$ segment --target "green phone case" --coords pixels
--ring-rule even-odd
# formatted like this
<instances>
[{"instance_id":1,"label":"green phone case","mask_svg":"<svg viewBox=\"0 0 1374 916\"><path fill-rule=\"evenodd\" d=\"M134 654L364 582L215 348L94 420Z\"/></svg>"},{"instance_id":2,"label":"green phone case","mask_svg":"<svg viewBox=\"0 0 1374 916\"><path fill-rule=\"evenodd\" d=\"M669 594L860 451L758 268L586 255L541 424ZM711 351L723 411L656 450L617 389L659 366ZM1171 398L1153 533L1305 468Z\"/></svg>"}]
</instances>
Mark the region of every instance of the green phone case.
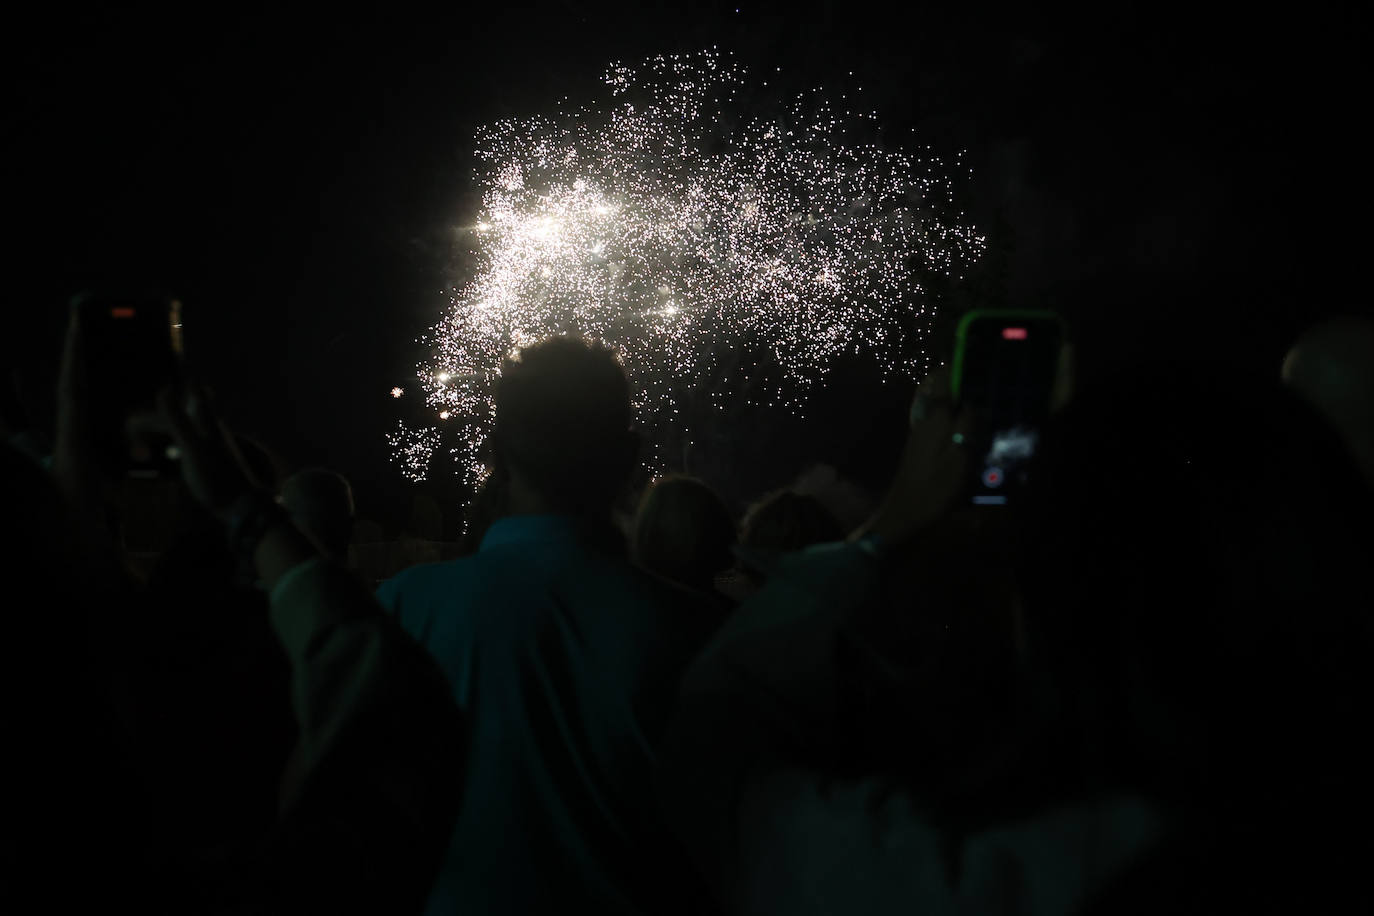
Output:
<instances>
[{"instance_id":1,"label":"green phone case","mask_svg":"<svg viewBox=\"0 0 1374 916\"><path fill-rule=\"evenodd\" d=\"M960 396L968 329L974 322L982 319L1009 320L1023 319L1060 321L1059 315L1046 310L1024 309L975 309L964 315L957 326L955 350L951 366L950 387L952 398L957 401Z\"/></svg>"}]
</instances>

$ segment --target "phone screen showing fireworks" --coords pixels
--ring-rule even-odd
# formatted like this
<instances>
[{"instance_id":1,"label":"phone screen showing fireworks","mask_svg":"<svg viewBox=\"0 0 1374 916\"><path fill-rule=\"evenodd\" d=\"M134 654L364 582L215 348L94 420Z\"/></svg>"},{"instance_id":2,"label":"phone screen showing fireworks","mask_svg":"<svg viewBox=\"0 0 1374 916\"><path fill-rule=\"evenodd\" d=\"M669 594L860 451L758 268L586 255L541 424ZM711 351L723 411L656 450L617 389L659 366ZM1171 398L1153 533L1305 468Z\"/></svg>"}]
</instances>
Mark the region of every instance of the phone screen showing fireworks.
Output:
<instances>
[{"instance_id":1,"label":"phone screen showing fireworks","mask_svg":"<svg viewBox=\"0 0 1374 916\"><path fill-rule=\"evenodd\" d=\"M970 501L975 505L1006 505L1015 501L1018 493L1027 485L1050 409L1062 343L1062 326L1051 312L990 311L969 313L960 326L952 377L955 398L973 407L979 420L979 432L970 446L974 449L973 477L969 482Z\"/></svg>"}]
</instances>

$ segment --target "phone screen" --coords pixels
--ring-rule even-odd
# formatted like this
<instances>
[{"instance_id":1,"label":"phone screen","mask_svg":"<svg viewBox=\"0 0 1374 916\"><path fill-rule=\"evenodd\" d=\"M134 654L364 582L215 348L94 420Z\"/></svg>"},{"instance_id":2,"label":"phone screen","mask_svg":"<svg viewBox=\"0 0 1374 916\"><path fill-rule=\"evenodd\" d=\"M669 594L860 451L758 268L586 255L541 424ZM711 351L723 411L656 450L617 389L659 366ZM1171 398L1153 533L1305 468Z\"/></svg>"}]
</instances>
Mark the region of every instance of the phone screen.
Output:
<instances>
[{"instance_id":1,"label":"phone screen","mask_svg":"<svg viewBox=\"0 0 1374 916\"><path fill-rule=\"evenodd\" d=\"M956 399L973 406L979 418L980 435L971 445L978 456L968 488L973 505L1005 505L1015 500L1018 492L1026 485L1030 468L1040 446L1041 433L1050 410L1063 340L1062 324L1051 312L1009 311L972 311L960 324L952 373L952 392Z\"/></svg>"},{"instance_id":2,"label":"phone screen","mask_svg":"<svg viewBox=\"0 0 1374 916\"><path fill-rule=\"evenodd\" d=\"M88 294L80 297L79 304L85 359L86 389L97 448L103 463L112 470L138 476L159 476L174 468L169 436L139 426L138 420L154 415L156 393L179 376L181 356L181 303L165 297Z\"/></svg>"}]
</instances>

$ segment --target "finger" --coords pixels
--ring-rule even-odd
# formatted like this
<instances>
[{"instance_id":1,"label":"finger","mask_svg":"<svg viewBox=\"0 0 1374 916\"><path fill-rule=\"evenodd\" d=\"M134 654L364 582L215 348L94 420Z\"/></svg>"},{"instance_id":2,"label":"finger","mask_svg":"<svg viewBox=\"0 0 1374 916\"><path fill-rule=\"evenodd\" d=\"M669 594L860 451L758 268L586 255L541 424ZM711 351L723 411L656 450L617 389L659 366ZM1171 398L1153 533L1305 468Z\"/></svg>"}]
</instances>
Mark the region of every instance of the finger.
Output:
<instances>
[{"instance_id":1,"label":"finger","mask_svg":"<svg viewBox=\"0 0 1374 916\"><path fill-rule=\"evenodd\" d=\"M926 421L934 412L940 409L948 409L952 404L951 400L947 397L934 396L922 394L917 394L913 399L909 412L909 424L913 426Z\"/></svg>"},{"instance_id":2,"label":"finger","mask_svg":"<svg viewBox=\"0 0 1374 916\"><path fill-rule=\"evenodd\" d=\"M84 368L85 344L79 309L74 307L70 311L66 333L64 338L61 371L59 381L59 396L73 404L79 397L84 386Z\"/></svg>"},{"instance_id":3,"label":"finger","mask_svg":"<svg viewBox=\"0 0 1374 916\"><path fill-rule=\"evenodd\" d=\"M908 449L911 454L928 455L940 451L948 441L953 421L953 404L948 398L930 398L923 402L923 416L919 421L912 424L908 440Z\"/></svg>"},{"instance_id":4,"label":"finger","mask_svg":"<svg viewBox=\"0 0 1374 916\"><path fill-rule=\"evenodd\" d=\"M220 441L223 445L232 463L236 466L240 473L256 486L265 489L271 489L266 482L258 479L259 475L254 471L251 463L245 458L243 449L238 438L227 425L221 423L219 427L220 433Z\"/></svg>"},{"instance_id":5,"label":"finger","mask_svg":"<svg viewBox=\"0 0 1374 916\"><path fill-rule=\"evenodd\" d=\"M926 416L928 403L927 399L918 394L914 397L909 410L909 427L914 427L925 420Z\"/></svg>"},{"instance_id":6,"label":"finger","mask_svg":"<svg viewBox=\"0 0 1374 916\"><path fill-rule=\"evenodd\" d=\"M186 396L180 389L174 386L167 386L160 391L157 398L159 411L163 418L171 435L184 450L195 447L202 441L202 434L187 412L185 404Z\"/></svg>"},{"instance_id":7,"label":"finger","mask_svg":"<svg viewBox=\"0 0 1374 916\"><path fill-rule=\"evenodd\" d=\"M968 405L962 405L952 417L950 434L952 440L957 444L967 444L972 442L979 427L978 411Z\"/></svg>"},{"instance_id":8,"label":"finger","mask_svg":"<svg viewBox=\"0 0 1374 916\"><path fill-rule=\"evenodd\" d=\"M947 397L929 399L927 403L927 411L925 424L931 435L942 435L951 431L955 412L955 404Z\"/></svg>"},{"instance_id":9,"label":"finger","mask_svg":"<svg viewBox=\"0 0 1374 916\"><path fill-rule=\"evenodd\" d=\"M930 371L917 387L917 396L950 398L951 394L950 387L950 374L948 366L940 366Z\"/></svg>"},{"instance_id":10,"label":"finger","mask_svg":"<svg viewBox=\"0 0 1374 916\"><path fill-rule=\"evenodd\" d=\"M941 366L931 371L918 385L909 410L909 425L913 425L925 421L930 413L941 404L946 404L950 402L949 373L948 368Z\"/></svg>"},{"instance_id":11,"label":"finger","mask_svg":"<svg viewBox=\"0 0 1374 916\"><path fill-rule=\"evenodd\" d=\"M195 380L189 380L185 383L186 393L186 407L187 413L202 435L208 439L222 438L224 434L211 393Z\"/></svg>"}]
</instances>

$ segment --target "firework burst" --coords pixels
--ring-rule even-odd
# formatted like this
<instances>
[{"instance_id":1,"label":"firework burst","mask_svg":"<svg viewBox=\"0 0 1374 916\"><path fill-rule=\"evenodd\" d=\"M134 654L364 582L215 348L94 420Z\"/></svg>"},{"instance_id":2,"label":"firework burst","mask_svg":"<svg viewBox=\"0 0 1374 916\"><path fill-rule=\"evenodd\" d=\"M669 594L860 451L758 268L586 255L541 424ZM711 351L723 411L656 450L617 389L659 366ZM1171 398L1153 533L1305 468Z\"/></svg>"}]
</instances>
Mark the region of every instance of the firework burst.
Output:
<instances>
[{"instance_id":1,"label":"firework burst","mask_svg":"<svg viewBox=\"0 0 1374 916\"><path fill-rule=\"evenodd\" d=\"M502 359L514 348L556 333L577 333L613 346L627 365L653 468L673 465L669 442L681 441L685 402L723 412L737 402L799 411L839 356L863 351L887 372L914 378L926 369L921 327L934 306L919 279L933 272L957 276L979 256L984 243L954 206L949 176L940 162L875 144L876 115L851 111L816 90L769 114L750 114L739 98L749 85L746 69L725 54L657 56L635 66L614 65L606 73L601 101L577 109L560 106L553 115L504 120L479 131L476 152L483 207L470 228L472 269L441 320L423 339L430 353L418 368L418 382L435 420L424 426L401 424L389 439L404 474L421 480L445 443L471 484L484 477L483 447L491 423L492 387Z\"/></svg>"}]
</instances>

